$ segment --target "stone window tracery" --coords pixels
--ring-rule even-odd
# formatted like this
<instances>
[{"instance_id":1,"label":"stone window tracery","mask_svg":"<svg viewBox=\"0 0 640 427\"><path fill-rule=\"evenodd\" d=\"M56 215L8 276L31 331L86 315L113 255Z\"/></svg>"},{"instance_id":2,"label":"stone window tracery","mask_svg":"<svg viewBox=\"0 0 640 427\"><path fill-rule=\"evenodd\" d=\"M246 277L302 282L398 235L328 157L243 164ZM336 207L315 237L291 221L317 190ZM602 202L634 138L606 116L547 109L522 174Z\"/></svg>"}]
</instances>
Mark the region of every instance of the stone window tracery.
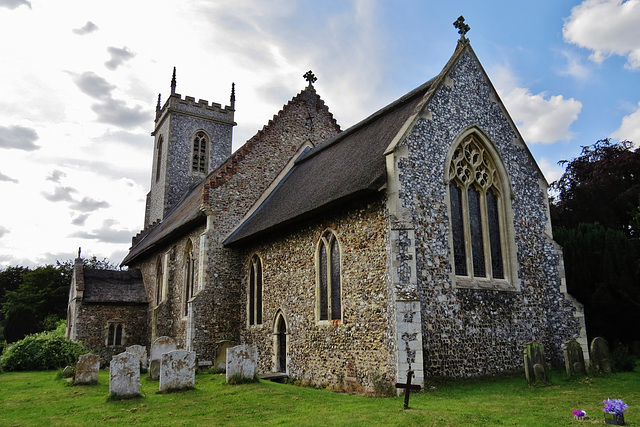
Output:
<instances>
[{"instance_id":1,"label":"stone window tracery","mask_svg":"<svg viewBox=\"0 0 640 427\"><path fill-rule=\"evenodd\" d=\"M451 227L454 271L456 276L477 279L505 279L505 261L503 256L504 234L504 216L503 183L493 158L483 143L475 135L471 135L461 141L455 149L449 167L449 198L451 213Z\"/></svg>"},{"instance_id":2,"label":"stone window tracery","mask_svg":"<svg viewBox=\"0 0 640 427\"><path fill-rule=\"evenodd\" d=\"M204 131L197 131L193 139L192 154L192 173L201 173L203 174L207 172L207 167L208 137Z\"/></svg>"},{"instance_id":3,"label":"stone window tracery","mask_svg":"<svg viewBox=\"0 0 640 427\"><path fill-rule=\"evenodd\" d=\"M329 320L340 320L342 316L341 307L341 271L340 248L336 235L330 230L324 232L319 241L317 255L317 271L318 319L322 321Z\"/></svg>"},{"instance_id":4,"label":"stone window tracery","mask_svg":"<svg viewBox=\"0 0 640 427\"><path fill-rule=\"evenodd\" d=\"M249 269L249 280L248 299L249 325L255 325L262 324L262 293L263 291L262 286L263 282L262 269L262 263L260 257L257 255L253 255L250 262Z\"/></svg>"}]
</instances>

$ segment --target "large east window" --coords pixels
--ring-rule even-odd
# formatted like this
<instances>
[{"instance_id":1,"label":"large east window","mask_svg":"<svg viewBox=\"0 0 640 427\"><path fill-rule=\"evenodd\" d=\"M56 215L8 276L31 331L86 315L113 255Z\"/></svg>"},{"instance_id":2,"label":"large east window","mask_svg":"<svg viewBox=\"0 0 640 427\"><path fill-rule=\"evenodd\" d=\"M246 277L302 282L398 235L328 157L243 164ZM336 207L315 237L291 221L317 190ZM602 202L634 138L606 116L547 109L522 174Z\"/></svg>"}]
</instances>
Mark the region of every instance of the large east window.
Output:
<instances>
[{"instance_id":1,"label":"large east window","mask_svg":"<svg viewBox=\"0 0 640 427\"><path fill-rule=\"evenodd\" d=\"M484 280L501 280L506 278L506 266L504 253L505 227L504 185L496 164L483 142L477 136L471 135L459 142L453 154L449 168L449 199L450 203L453 258L455 275L462 278Z\"/></svg>"}]
</instances>

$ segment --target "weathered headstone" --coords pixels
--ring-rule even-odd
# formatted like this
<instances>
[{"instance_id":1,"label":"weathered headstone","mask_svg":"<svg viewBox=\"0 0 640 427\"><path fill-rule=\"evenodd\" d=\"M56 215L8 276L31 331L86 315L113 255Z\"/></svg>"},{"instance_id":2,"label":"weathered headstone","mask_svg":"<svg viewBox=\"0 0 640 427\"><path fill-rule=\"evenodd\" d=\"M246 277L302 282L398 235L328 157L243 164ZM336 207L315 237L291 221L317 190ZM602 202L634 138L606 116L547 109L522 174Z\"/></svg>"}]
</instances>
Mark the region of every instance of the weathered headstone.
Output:
<instances>
[{"instance_id":1,"label":"weathered headstone","mask_svg":"<svg viewBox=\"0 0 640 427\"><path fill-rule=\"evenodd\" d=\"M228 340L223 340L216 343L216 347L215 356L213 363L213 368L219 371L224 371L226 368L226 361L227 349L234 346L233 345L232 341Z\"/></svg>"},{"instance_id":2,"label":"weathered headstone","mask_svg":"<svg viewBox=\"0 0 640 427\"><path fill-rule=\"evenodd\" d=\"M149 370L149 375L150 379L155 381L159 380L161 360L155 359L150 361Z\"/></svg>"},{"instance_id":3,"label":"weathered headstone","mask_svg":"<svg viewBox=\"0 0 640 427\"><path fill-rule=\"evenodd\" d=\"M124 352L112 357L110 364L110 378L109 389L111 397L120 399L131 398L140 396L140 362L138 356L130 353Z\"/></svg>"},{"instance_id":4,"label":"weathered headstone","mask_svg":"<svg viewBox=\"0 0 640 427\"><path fill-rule=\"evenodd\" d=\"M158 380L160 372L160 366L162 355L169 352L177 350L177 346L175 341L173 338L166 336L162 336L153 341L151 346L149 362L150 366L150 378L153 380Z\"/></svg>"},{"instance_id":5,"label":"weathered headstone","mask_svg":"<svg viewBox=\"0 0 640 427\"><path fill-rule=\"evenodd\" d=\"M235 380L240 379L253 379L257 374L257 359L258 355L256 347L245 345L240 345L226 349L226 381L229 382L233 378Z\"/></svg>"},{"instance_id":6,"label":"weathered headstone","mask_svg":"<svg viewBox=\"0 0 640 427\"><path fill-rule=\"evenodd\" d=\"M100 356L93 354L85 354L80 356L79 356L75 371L74 380L74 384L97 384L100 365Z\"/></svg>"},{"instance_id":7,"label":"weathered headstone","mask_svg":"<svg viewBox=\"0 0 640 427\"><path fill-rule=\"evenodd\" d=\"M145 369L144 370L148 369L148 358L146 348L146 346L137 345L133 345L125 348L125 351L129 353L136 354L140 359L141 369Z\"/></svg>"},{"instance_id":8,"label":"weathered headstone","mask_svg":"<svg viewBox=\"0 0 640 427\"><path fill-rule=\"evenodd\" d=\"M565 366L567 377L580 376L585 375L586 371L584 357L581 344L574 340L570 340L565 343L563 352L565 361Z\"/></svg>"},{"instance_id":9,"label":"weathered headstone","mask_svg":"<svg viewBox=\"0 0 640 427\"><path fill-rule=\"evenodd\" d=\"M161 359L160 370L159 390L163 391L189 389L194 387L195 383L196 359L196 353L183 350L177 350L163 354Z\"/></svg>"},{"instance_id":10,"label":"weathered headstone","mask_svg":"<svg viewBox=\"0 0 640 427\"><path fill-rule=\"evenodd\" d=\"M531 342L524 344L524 357L525 373L528 384L544 384L548 382L548 377L546 365L546 359L543 345L536 342Z\"/></svg>"},{"instance_id":11,"label":"weathered headstone","mask_svg":"<svg viewBox=\"0 0 640 427\"><path fill-rule=\"evenodd\" d=\"M601 337L597 337L592 340L590 348L590 368L594 373L611 374L611 355L607 341Z\"/></svg>"}]
</instances>

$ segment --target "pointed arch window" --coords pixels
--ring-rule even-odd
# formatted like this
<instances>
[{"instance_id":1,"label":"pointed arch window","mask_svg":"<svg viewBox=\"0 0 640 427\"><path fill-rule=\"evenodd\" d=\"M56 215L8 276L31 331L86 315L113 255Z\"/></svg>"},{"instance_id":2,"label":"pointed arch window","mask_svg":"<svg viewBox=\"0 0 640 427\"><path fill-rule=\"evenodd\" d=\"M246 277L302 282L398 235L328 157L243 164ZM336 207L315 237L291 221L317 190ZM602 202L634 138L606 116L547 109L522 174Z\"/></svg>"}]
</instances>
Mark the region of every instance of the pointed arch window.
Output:
<instances>
[{"instance_id":1,"label":"pointed arch window","mask_svg":"<svg viewBox=\"0 0 640 427\"><path fill-rule=\"evenodd\" d=\"M249 319L249 325L255 325L262 324L262 298L263 286L262 263L260 257L257 255L253 255L250 262L249 269L248 309Z\"/></svg>"},{"instance_id":2,"label":"pointed arch window","mask_svg":"<svg viewBox=\"0 0 640 427\"><path fill-rule=\"evenodd\" d=\"M207 168L208 138L204 131L198 131L194 136L193 140L192 155L192 173L207 173Z\"/></svg>"},{"instance_id":3,"label":"pointed arch window","mask_svg":"<svg viewBox=\"0 0 640 427\"><path fill-rule=\"evenodd\" d=\"M503 246L505 242L505 215L504 184L493 158L481 140L473 135L471 135L461 141L454 150L449 168L449 198L451 213L451 227L454 271L456 276L474 279L502 280L507 278Z\"/></svg>"},{"instance_id":4,"label":"pointed arch window","mask_svg":"<svg viewBox=\"0 0 640 427\"><path fill-rule=\"evenodd\" d=\"M123 330L124 328L122 323L108 323L108 327L107 346L119 346L123 345Z\"/></svg>"},{"instance_id":5,"label":"pointed arch window","mask_svg":"<svg viewBox=\"0 0 640 427\"><path fill-rule=\"evenodd\" d=\"M191 240L188 240L185 250L185 287L184 310L184 316L188 315L188 302L193 298L195 290L195 262L193 245Z\"/></svg>"},{"instance_id":6,"label":"pointed arch window","mask_svg":"<svg viewBox=\"0 0 640 427\"><path fill-rule=\"evenodd\" d=\"M157 182L159 179L161 171L162 159L163 140L163 136L161 135L160 135L158 140L156 158L156 170L155 181Z\"/></svg>"},{"instance_id":7,"label":"pointed arch window","mask_svg":"<svg viewBox=\"0 0 640 427\"><path fill-rule=\"evenodd\" d=\"M340 320L342 316L341 301L341 271L340 248L336 235L331 231L325 231L319 240L317 254L317 311L319 320Z\"/></svg>"},{"instance_id":8,"label":"pointed arch window","mask_svg":"<svg viewBox=\"0 0 640 427\"><path fill-rule=\"evenodd\" d=\"M162 259L161 257L157 259L156 268L156 305L159 305L163 300L164 296L163 295L164 281L163 266Z\"/></svg>"}]
</instances>

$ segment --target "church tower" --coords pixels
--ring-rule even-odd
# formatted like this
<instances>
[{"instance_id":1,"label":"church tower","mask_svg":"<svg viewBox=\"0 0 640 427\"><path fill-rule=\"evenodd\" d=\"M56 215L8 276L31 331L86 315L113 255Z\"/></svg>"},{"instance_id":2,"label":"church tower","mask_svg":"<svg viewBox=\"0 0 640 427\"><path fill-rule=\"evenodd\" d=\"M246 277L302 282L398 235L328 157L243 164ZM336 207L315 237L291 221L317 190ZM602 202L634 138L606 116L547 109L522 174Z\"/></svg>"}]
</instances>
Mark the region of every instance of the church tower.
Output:
<instances>
[{"instance_id":1,"label":"church tower","mask_svg":"<svg viewBox=\"0 0 640 427\"><path fill-rule=\"evenodd\" d=\"M174 66L171 84L171 94L162 107L159 94L156 110L155 125L152 135L154 139L153 164L150 191L147 195L145 217L145 228L164 218L194 184L200 181L231 155L232 131L234 125L235 95L233 84L230 101L230 105L223 107L219 104L200 99L197 103L191 96L182 96L176 92L176 70Z\"/></svg>"}]
</instances>

